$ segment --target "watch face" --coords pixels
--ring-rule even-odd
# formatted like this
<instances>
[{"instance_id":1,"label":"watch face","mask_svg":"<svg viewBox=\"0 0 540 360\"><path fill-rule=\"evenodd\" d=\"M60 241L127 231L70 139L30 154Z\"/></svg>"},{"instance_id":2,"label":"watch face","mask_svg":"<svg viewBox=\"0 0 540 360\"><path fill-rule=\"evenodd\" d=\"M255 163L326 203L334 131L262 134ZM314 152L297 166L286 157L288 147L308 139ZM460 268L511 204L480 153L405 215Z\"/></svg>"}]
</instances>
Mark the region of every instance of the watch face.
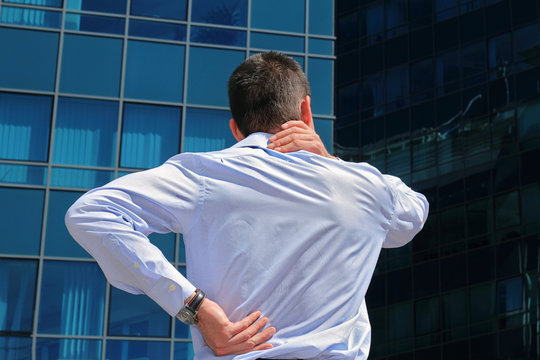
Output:
<instances>
[{"instance_id":1,"label":"watch face","mask_svg":"<svg viewBox=\"0 0 540 360\"><path fill-rule=\"evenodd\" d=\"M177 315L177 318L182 322L189 325L193 325L195 322L195 317L193 313L188 309L186 308L182 308Z\"/></svg>"}]
</instances>

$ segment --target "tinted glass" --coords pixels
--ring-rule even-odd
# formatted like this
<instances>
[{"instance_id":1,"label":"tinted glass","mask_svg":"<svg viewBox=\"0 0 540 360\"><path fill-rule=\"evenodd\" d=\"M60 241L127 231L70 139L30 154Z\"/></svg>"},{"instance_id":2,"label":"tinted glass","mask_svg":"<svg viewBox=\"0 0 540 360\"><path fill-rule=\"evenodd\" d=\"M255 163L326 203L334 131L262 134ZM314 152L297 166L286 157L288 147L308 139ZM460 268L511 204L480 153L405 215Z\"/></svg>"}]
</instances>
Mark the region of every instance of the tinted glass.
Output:
<instances>
[{"instance_id":1,"label":"tinted glass","mask_svg":"<svg viewBox=\"0 0 540 360\"><path fill-rule=\"evenodd\" d=\"M5 93L0 92L0 158L16 160L47 161L50 125L52 112L52 97L46 96L25 95Z\"/></svg>"},{"instance_id":2,"label":"tinted glass","mask_svg":"<svg viewBox=\"0 0 540 360\"><path fill-rule=\"evenodd\" d=\"M271 50L272 49L291 52L304 52L304 47L305 41L303 37L288 36L251 32L251 47L256 48Z\"/></svg>"},{"instance_id":3,"label":"tinted glass","mask_svg":"<svg viewBox=\"0 0 540 360\"><path fill-rule=\"evenodd\" d=\"M118 35L123 35L125 27L125 20L120 18L102 16L74 14L70 13L66 14L65 27L68 30L91 32L108 33Z\"/></svg>"},{"instance_id":4,"label":"tinted glass","mask_svg":"<svg viewBox=\"0 0 540 360\"><path fill-rule=\"evenodd\" d=\"M314 118L314 123L315 129L317 133L320 137L329 153L333 153L333 130L334 124L333 120L327 119L320 119Z\"/></svg>"},{"instance_id":5,"label":"tinted glass","mask_svg":"<svg viewBox=\"0 0 540 360\"><path fill-rule=\"evenodd\" d=\"M133 295L121 290L115 288L111 288L111 293L109 317L108 334L115 336L155 336L168 337L169 335L171 317L151 299L145 295Z\"/></svg>"},{"instance_id":6,"label":"tinted glass","mask_svg":"<svg viewBox=\"0 0 540 360\"><path fill-rule=\"evenodd\" d=\"M227 83L231 73L245 58L245 53L241 51L224 50L195 47L191 47L189 54L189 67L188 88L187 101L192 104L198 104L222 106L228 107Z\"/></svg>"},{"instance_id":7,"label":"tinted glass","mask_svg":"<svg viewBox=\"0 0 540 360\"><path fill-rule=\"evenodd\" d=\"M44 6L58 7L62 7L62 0L11 0L5 0L2 2L9 3L30 4Z\"/></svg>"},{"instance_id":8,"label":"tinted glass","mask_svg":"<svg viewBox=\"0 0 540 360\"><path fill-rule=\"evenodd\" d=\"M7 360L32 360L32 339L29 337L14 337L0 336L0 354L2 354L3 358Z\"/></svg>"},{"instance_id":9,"label":"tinted glass","mask_svg":"<svg viewBox=\"0 0 540 360\"><path fill-rule=\"evenodd\" d=\"M400 66L386 71L386 101L390 102L403 97L408 96L409 92L409 75L407 66Z\"/></svg>"},{"instance_id":10,"label":"tinted glass","mask_svg":"<svg viewBox=\"0 0 540 360\"><path fill-rule=\"evenodd\" d=\"M333 53L333 43L335 43L331 40L326 40L320 39L310 38L308 47L310 53L325 55L332 55Z\"/></svg>"},{"instance_id":11,"label":"tinted glass","mask_svg":"<svg viewBox=\"0 0 540 360\"><path fill-rule=\"evenodd\" d=\"M245 27L247 24L247 16L248 0L236 0L232 1L222 0L192 0L191 21L198 22L237 26L241 26Z\"/></svg>"},{"instance_id":12,"label":"tinted glass","mask_svg":"<svg viewBox=\"0 0 540 360\"><path fill-rule=\"evenodd\" d=\"M184 54L185 50L184 46L137 41L128 41L124 96L130 98L153 100L176 102L181 102L183 94L184 66Z\"/></svg>"},{"instance_id":13,"label":"tinted glass","mask_svg":"<svg viewBox=\"0 0 540 360\"><path fill-rule=\"evenodd\" d=\"M36 345L36 354L38 359L99 359L101 355L101 348L102 340L72 339L58 339L38 338Z\"/></svg>"},{"instance_id":14,"label":"tinted glass","mask_svg":"<svg viewBox=\"0 0 540 360\"><path fill-rule=\"evenodd\" d=\"M497 313L503 313L521 309L523 305L522 303L523 299L523 281L521 276L508 279L497 281L496 298L496 309Z\"/></svg>"},{"instance_id":15,"label":"tinted glass","mask_svg":"<svg viewBox=\"0 0 540 360\"><path fill-rule=\"evenodd\" d=\"M61 26L62 13L57 11L52 11L32 9L21 8L6 6L2 6L0 9L0 22L6 24L52 28L60 28Z\"/></svg>"},{"instance_id":16,"label":"tinted glass","mask_svg":"<svg viewBox=\"0 0 540 360\"><path fill-rule=\"evenodd\" d=\"M131 14L135 15L180 20L186 20L186 12L187 0L178 0L174 1L162 0L147 1L143 0L133 0L131 3Z\"/></svg>"},{"instance_id":17,"label":"tinted glass","mask_svg":"<svg viewBox=\"0 0 540 360\"><path fill-rule=\"evenodd\" d=\"M126 0L66 0L66 9L79 10L93 11L100 12L105 12L121 14L126 14Z\"/></svg>"},{"instance_id":18,"label":"tinted glass","mask_svg":"<svg viewBox=\"0 0 540 360\"><path fill-rule=\"evenodd\" d=\"M236 141L229 128L229 121L232 116L229 111L189 108L187 110L183 152L196 152L220 150L233 145Z\"/></svg>"},{"instance_id":19,"label":"tinted glass","mask_svg":"<svg viewBox=\"0 0 540 360\"><path fill-rule=\"evenodd\" d=\"M64 218L68 208L83 194L79 192L55 191L51 191L49 199L46 236L45 245L45 254L49 256L59 256L76 257L89 258L88 253L80 246L73 239L69 234L65 226Z\"/></svg>"},{"instance_id":20,"label":"tinted glass","mask_svg":"<svg viewBox=\"0 0 540 360\"><path fill-rule=\"evenodd\" d=\"M0 207L0 227L4 229L0 237L0 253L9 254L15 254L38 255L41 234L43 203L44 205L44 191L40 190L9 188L4 188L0 187L0 198L5 206ZM27 220L32 219L32 221Z\"/></svg>"},{"instance_id":21,"label":"tinted glass","mask_svg":"<svg viewBox=\"0 0 540 360\"><path fill-rule=\"evenodd\" d=\"M169 40L186 41L186 25L182 24L175 24L163 22L139 20L137 19L130 19L129 28L129 35L132 36L153 38Z\"/></svg>"},{"instance_id":22,"label":"tinted glass","mask_svg":"<svg viewBox=\"0 0 540 360\"><path fill-rule=\"evenodd\" d=\"M18 184L45 185L47 180L47 168L43 166L33 166L10 164L0 164L0 178L2 183Z\"/></svg>"},{"instance_id":23,"label":"tinted glass","mask_svg":"<svg viewBox=\"0 0 540 360\"><path fill-rule=\"evenodd\" d=\"M95 37L66 34L64 38L60 87L61 92L108 96L116 97L119 95L120 79L120 71L122 55L122 40L109 38Z\"/></svg>"},{"instance_id":24,"label":"tinted glass","mask_svg":"<svg viewBox=\"0 0 540 360\"><path fill-rule=\"evenodd\" d=\"M311 88L312 110L314 114L329 115L333 115L333 104L332 100L333 96L333 90L332 86L333 76L333 61L331 60L308 58L308 71L307 75Z\"/></svg>"},{"instance_id":25,"label":"tinted glass","mask_svg":"<svg viewBox=\"0 0 540 360\"><path fill-rule=\"evenodd\" d=\"M367 5L361 12L361 22L360 20L361 28L361 35L367 35L367 43L370 44L382 40L382 35L378 33L383 32L384 26L384 22L383 1L377 1Z\"/></svg>"},{"instance_id":26,"label":"tinted glass","mask_svg":"<svg viewBox=\"0 0 540 360\"><path fill-rule=\"evenodd\" d=\"M185 360L192 359L194 355L193 351L193 347L191 342L176 342L174 345L174 360Z\"/></svg>"},{"instance_id":27,"label":"tinted glass","mask_svg":"<svg viewBox=\"0 0 540 360\"><path fill-rule=\"evenodd\" d=\"M427 299L415 302L415 317L416 335L424 335L439 330L439 298L437 297Z\"/></svg>"},{"instance_id":28,"label":"tinted glass","mask_svg":"<svg viewBox=\"0 0 540 360\"><path fill-rule=\"evenodd\" d=\"M52 261L45 261L43 265L43 274L41 286L41 293L47 295L40 298L40 306L38 326L38 333L72 335L101 335L103 328L103 318L104 314L106 281L104 276L96 263L84 262Z\"/></svg>"},{"instance_id":29,"label":"tinted glass","mask_svg":"<svg viewBox=\"0 0 540 360\"><path fill-rule=\"evenodd\" d=\"M253 0L251 4L251 27L255 28L286 31L302 33L305 29L305 0ZM283 11L286 7L287 11Z\"/></svg>"},{"instance_id":30,"label":"tinted glass","mask_svg":"<svg viewBox=\"0 0 540 360\"><path fill-rule=\"evenodd\" d=\"M32 90L53 91L55 86L56 70L56 64L58 49L59 36L57 33L43 32L5 28L0 28L0 48L5 49L9 49L9 51L4 51L0 57L0 87L13 88Z\"/></svg>"},{"instance_id":31,"label":"tinted glass","mask_svg":"<svg viewBox=\"0 0 540 360\"><path fill-rule=\"evenodd\" d=\"M309 0L309 34L327 35L329 36L333 35L333 20L334 2L331 0Z\"/></svg>"},{"instance_id":32,"label":"tinted glass","mask_svg":"<svg viewBox=\"0 0 540 360\"><path fill-rule=\"evenodd\" d=\"M87 165L94 166L114 166L118 117L118 103L111 101L93 100L74 98L60 97L58 101L57 117L55 128L53 162L57 164Z\"/></svg>"},{"instance_id":33,"label":"tinted glass","mask_svg":"<svg viewBox=\"0 0 540 360\"><path fill-rule=\"evenodd\" d=\"M509 33L495 37L489 40L488 49L489 67L494 68L500 66L506 66L510 64L512 60L511 38Z\"/></svg>"},{"instance_id":34,"label":"tinted glass","mask_svg":"<svg viewBox=\"0 0 540 360\"><path fill-rule=\"evenodd\" d=\"M131 168L151 168L159 165L172 156L178 153L180 148L181 108L165 106L136 104L126 103L124 106L124 118L122 134L120 166Z\"/></svg>"},{"instance_id":35,"label":"tinted glass","mask_svg":"<svg viewBox=\"0 0 540 360\"><path fill-rule=\"evenodd\" d=\"M32 325L35 292L37 271L37 262L28 260L18 260L0 259L0 299L2 299L0 310L0 332L11 333L21 332L28 333L32 331L33 323Z\"/></svg>"},{"instance_id":36,"label":"tinted glass","mask_svg":"<svg viewBox=\"0 0 540 360\"><path fill-rule=\"evenodd\" d=\"M114 171L107 171L84 169L76 169L61 167L53 167L51 170L50 185L54 187L66 187L78 189L88 189L104 185L112 180L114 175Z\"/></svg>"},{"instance_id":37,"label":"tinted glass","mask_svg":"<svg viewBox=\"0 0 540 360\"><path fill-rule=\"evenodd\" d=\"M191 30L190 41L195 42L213 44L236 46L246 46L246 42L247 36L245 31L234 30L195 26L191 26L190 32Z\"/></svg>"},{"instance_id":38,"label":"tinted glass","mask_svg":"<svg viewBox=\"0 0 540 360\"><path fill-rule=\"evenodd\" d=\"M147 360L161 360L170 358L170 342L142 341L131 341L109 340L107 343L106 357L109 359L132 359L143 358Z\"/></svg>"},{"instance_id":39,"label":"tinted glass","mask_svg":"<svg viewBox=\"0 0 540 360\"><path fill-rule=\"evenodd\" d=\"M413 307L411 302L406 302L391 306L388 309L388 338L390 341L394 341L405 338L412 337L414 333L413 325L414 325L413 311ZM400 326L393 326L396 324L400 324Z\"/></svg>"},{"instance_id":40,"label":"tinted glass","mask_svg":"<svg viewBox=\"0 0 540 360\"><path fill-rule=\"evenodd\" d=\"M175 261L174 257L175 247L175 233L169 233L165 234L151 233L148 237L152 244L158 247L167 259L171 262Z\"/></svg>"}]
</instances>

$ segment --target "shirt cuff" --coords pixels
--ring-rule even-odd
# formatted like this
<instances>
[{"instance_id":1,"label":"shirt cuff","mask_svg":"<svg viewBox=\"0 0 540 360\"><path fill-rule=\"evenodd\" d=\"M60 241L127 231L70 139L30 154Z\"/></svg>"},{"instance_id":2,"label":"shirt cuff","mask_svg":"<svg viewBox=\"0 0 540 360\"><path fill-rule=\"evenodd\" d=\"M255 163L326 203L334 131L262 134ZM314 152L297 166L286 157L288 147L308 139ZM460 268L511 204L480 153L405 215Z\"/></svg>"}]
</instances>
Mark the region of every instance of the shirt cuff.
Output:
<instances>
[{"instance_id":1,"label":"shirt cuff","mask_svg":"<svg viewBox=\"0 0 540 360\"><path fill-rule=\"evenodd\" d=\"M164 309L171 316L175 317L176 315L184 305L184 300L188 298L196 289L194 286L185 279L172 279L165 277L161 277L147 293L147 295Z\"/></svg>"}]
</instances>

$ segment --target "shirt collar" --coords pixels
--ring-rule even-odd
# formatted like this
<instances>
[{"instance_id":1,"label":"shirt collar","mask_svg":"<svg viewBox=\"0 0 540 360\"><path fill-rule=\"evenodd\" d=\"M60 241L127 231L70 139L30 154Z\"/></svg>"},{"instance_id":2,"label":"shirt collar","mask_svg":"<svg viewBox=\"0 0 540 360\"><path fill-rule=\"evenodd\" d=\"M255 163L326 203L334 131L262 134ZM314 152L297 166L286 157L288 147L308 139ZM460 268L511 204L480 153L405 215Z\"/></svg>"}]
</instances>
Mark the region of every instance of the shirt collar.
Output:
<instances>
[{"instance_id":1,"label":"shirt collar","mask_svg":"<svg viewBox=\"0 0 540 360\"><path fill-rule=\"evenodd\" d=\"M232 146L232 148L243 147L254 147L252 146L266 148L268 144L269 140L269 139L272 135L272 134L261 132L257 132L249 135L249 136Z\"/></svg>"}]
</instances>

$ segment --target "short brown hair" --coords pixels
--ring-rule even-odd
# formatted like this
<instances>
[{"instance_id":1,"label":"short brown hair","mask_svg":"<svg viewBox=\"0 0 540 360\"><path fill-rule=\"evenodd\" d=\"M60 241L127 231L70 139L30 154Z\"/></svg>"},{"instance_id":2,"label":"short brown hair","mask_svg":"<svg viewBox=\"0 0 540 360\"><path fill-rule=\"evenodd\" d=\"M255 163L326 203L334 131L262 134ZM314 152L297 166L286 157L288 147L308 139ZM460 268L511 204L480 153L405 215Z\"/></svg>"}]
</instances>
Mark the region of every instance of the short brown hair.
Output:
<instances>
[{"instance_id":1,"label":"short brown hair","mask_svg":"<svg viewBox=\"0 0 540 360\"><path fill-rule=\"evenodd\" d=\"M305 96L310 95L310 87L306 77L298 63L293 59L283 54L274 51L252 55L235 69L230 78L228 84L229 102L232 114L241 132L245 136L258 131L269 132L279 129L280 125L290 120L300 119L301 115L300 105Z\"/></svg>"}]
</instances>

